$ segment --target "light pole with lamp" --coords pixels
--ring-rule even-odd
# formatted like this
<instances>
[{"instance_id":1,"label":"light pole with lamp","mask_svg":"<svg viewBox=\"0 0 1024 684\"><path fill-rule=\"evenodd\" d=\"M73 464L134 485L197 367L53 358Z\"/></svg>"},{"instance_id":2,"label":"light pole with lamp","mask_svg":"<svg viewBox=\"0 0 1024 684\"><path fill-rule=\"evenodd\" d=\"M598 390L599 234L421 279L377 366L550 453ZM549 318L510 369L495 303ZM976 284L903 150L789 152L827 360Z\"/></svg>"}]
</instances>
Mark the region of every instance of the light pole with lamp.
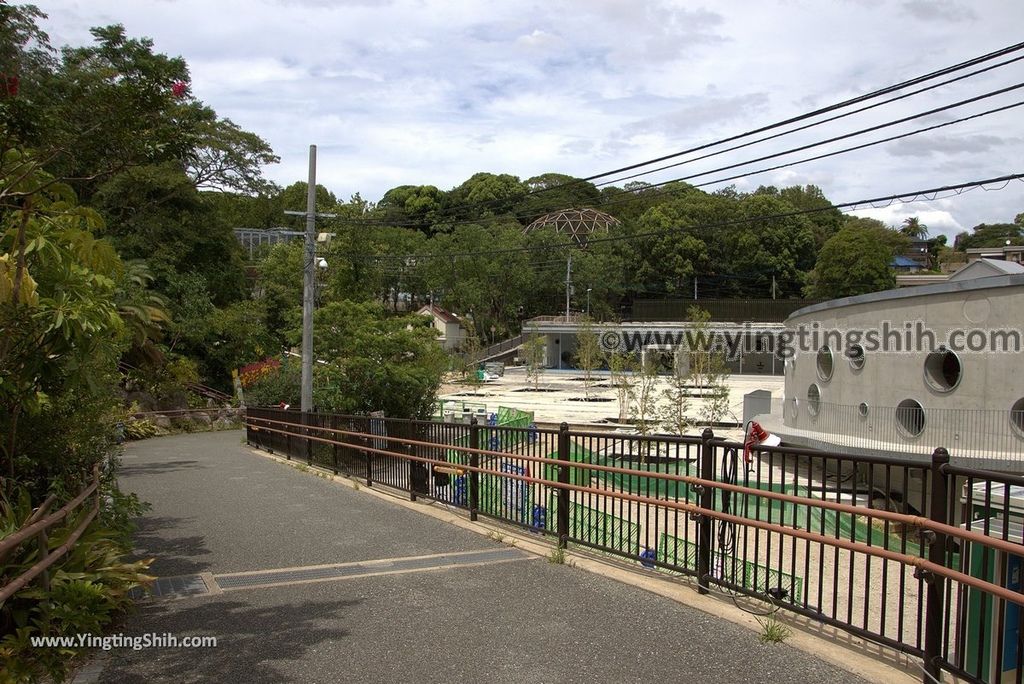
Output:
<instances>
[{"instance_id":1,"label":"light pole with lamp","mask_svg":"<svg viewBox=\"0 0 1024 684\"><path fill-rule=\"evenodd\" d=\"M590 316L591 308L590 303L590 299L592 288L588 287L586 291L587 297L587 310L586 308L588 319Z\"/></svg>"}]
</instances>

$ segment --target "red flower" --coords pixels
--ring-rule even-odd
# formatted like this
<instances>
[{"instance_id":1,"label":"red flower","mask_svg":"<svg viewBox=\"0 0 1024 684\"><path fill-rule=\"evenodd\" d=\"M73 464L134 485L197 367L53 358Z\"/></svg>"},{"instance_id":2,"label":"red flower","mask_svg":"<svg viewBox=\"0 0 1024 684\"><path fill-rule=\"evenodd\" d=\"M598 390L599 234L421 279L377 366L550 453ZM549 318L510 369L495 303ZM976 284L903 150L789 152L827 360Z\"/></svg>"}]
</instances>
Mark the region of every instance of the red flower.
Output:
<instances>
[{"instance_id":1,"label":"red flower","mask_svg":"<svg viewBox=\"0 0 1024 684\"><path fill-rule=\"evenodd\" d=\"M8 96L12 97L18 95L19 83L19 77L13 74L9 75L0 73L0 88L2 88L2 92L0 95Z\"/></svg>"},{"instance_id":2,"label":"red flower","mask_svg":"<svg viewBox=\"0 0 1024 684\"><path fill-rule=\"evenodd\" d=\"M183 81L176 81L171 85L171 90L174 97L179 98L183 97L187 94L189 87L187 83Z\"/></svg>"}]
</instances>

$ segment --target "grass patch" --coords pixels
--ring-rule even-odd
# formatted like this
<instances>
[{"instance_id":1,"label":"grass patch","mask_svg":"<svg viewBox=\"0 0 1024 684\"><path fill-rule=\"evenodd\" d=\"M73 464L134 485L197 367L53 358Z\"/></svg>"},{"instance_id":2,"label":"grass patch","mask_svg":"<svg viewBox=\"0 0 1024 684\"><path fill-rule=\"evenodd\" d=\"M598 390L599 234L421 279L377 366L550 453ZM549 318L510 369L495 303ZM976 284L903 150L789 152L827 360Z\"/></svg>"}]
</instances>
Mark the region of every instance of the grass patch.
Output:
<instances>
[{"instance_id":1,"label":"grass patch","mask_svg":"<svg viewBox=\"0 0 1024 684\"><path fill-rule=\"evenodd\" d=\"M771 614L763 620L759 618L757 620L762 629L759 639L762 643L783 643L791 634L791 630Z\"/></svg>"},{"instance_id":2,"label":"grass patch","mask_svg":"<svg viewBox=\"0 0 1024 684\"><path fill-rule=\"evenodd\" d=\"M565 564L566 558L566 553L564 548L559 547L552 550L548 557L549 562L553 564L561 565Z\"/></svg>"}]
</instances>

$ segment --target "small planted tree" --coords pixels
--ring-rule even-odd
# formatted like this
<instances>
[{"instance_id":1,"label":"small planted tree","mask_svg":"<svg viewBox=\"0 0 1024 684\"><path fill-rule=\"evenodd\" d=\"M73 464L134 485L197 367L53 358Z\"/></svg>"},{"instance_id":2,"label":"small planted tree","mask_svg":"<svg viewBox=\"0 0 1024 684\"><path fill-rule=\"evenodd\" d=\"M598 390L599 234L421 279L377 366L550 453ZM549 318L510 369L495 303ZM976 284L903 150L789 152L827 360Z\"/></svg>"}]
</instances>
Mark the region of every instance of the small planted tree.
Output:
<instances>
[{"instance_id":1,"label":"small planted tree","mask_svg":"<svg viewBox=\"0 0 1024 684\"><path fill-rule=\"evenodd\" d=\"M669 381L669 386L662 393L663 401L658 412L661 427L669 433L681 436L694 425L690 416L691 402L691 382L689 360L687 354L679 353L673 367L673 371Z\"/></svg>"},{"instance_id":2,"label":"small planted tree","mask_svg":"<svg viewBox=\"0 0 1024 684\"><path fill-rule=\"evenodd\" d=\"M630 408L632 401L635 382L634 374L638 367L638 361L634 353L623 353L615 350L608 353L607 361L610 371L610 380L617 393L619 412L618 419L620 423L625 423L628 419Z\"/></svg>"},{"instance_id":3,"label":"small planted tree","mask_svg":"<svg viewBox=\"0 0 1024 684\"><path fill-rule=\"evenodd\" d=\"M526 364L527 376L528 381L532 380L535 390L539 389L540 379L544 370L546 351L546 346L544 337L535 333L528 336L522 347Z\"/></svg>"},{"instance_id":4,"label":"small planted tree","mask_svg":"<svg viewBox=\"0 0 1024 684\"><path fill-rule=\"evenodd\" d=\"M729 410L729 388L727 383L729 374L724 351L716 343L710 327L710 313L693 305L687 312L692 324L689 340L689 374L688 383L702 400L700 415L701 421L707 425L711 425L722 420Z\"/></svg>"},{"instance_id":5,"label":"small planted tree","mask_svg":"<svg viewBox=\"0 0 1024 684\"><path fill-rule=\"evenodd\" d=\"M461 365L460 369L464 381L471 385L476 391L483 382L478 372L480 361L483 351L479 338L474 332L469 332L464 339L461 346Z\"/></svg>"},{"instance_id":6,"label":"small planted tree","mask_svg":"<svg viewBox=\"0 0 1024 684\"><path fill-rule=\"evenodd\" d=\"M603 356L599 338L589 317L583 317L577 332L575 359L576 364L583 372L585 394L586 398L590 399L590 391L593 385L594 371L600 368L603 362Z\"/></svg>"},{"instance_id":7,"label":"small planted tree","mask_svg":"<svg viewBox=\"0 0 1024 684\"><path fill-rule=\"evenodd\" d=\"M634 424L641 435L649 435L658 424L657 408L657 393L658 367L656 354L643 354L639 363L639 371L636 375L634 394L631 410L631 414Z\"/></svg>"}]
</instances>

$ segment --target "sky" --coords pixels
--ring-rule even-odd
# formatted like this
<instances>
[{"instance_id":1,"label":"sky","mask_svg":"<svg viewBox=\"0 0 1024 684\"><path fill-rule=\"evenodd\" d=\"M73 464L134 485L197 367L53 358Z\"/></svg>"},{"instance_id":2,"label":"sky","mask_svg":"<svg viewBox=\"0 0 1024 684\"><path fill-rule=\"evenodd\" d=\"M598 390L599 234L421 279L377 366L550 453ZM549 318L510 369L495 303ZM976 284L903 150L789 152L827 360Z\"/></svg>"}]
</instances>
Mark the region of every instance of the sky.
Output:
<instances>
[{"instance_id":1,"label":"sky","mask_svg":"<svg viewBox=\"0 0 1024 684\"><path fill-rule=\"evenodd\" d=\"M715 141L970 59L1024 40L1024 3L1019 0L735 0L706 4L652 0L441 1L429 0L34 0L49 17L42 25L55 45L87 43L91 26L122 23L130 35L152 37L157 51L184 57L190 66L192 94L270 143L282 161L264 172L281 186L306 178L309 144L318 147L318 181L344 200L356 193L375 202L390 188L405 184L430 184L447 191L480 170L528 177L549 172L588 176ZM734 184L742 192L766 185L814 184L839 203L1024 172L1024 106L825 159L706 186L708 191ZM709 171L898 119L1024 82L1024 60L963 81L791 135L635 179L654 183ZM1009 222L1024 209L1024 182L1014 181L1001 191L975 190L956 197L857 211L893 224L915 215L936 234L951 235L980 223ZM1024 100L1024 88L805 152L690 179L697 184L939 124Z\"/></svg>"}]
</instances>

